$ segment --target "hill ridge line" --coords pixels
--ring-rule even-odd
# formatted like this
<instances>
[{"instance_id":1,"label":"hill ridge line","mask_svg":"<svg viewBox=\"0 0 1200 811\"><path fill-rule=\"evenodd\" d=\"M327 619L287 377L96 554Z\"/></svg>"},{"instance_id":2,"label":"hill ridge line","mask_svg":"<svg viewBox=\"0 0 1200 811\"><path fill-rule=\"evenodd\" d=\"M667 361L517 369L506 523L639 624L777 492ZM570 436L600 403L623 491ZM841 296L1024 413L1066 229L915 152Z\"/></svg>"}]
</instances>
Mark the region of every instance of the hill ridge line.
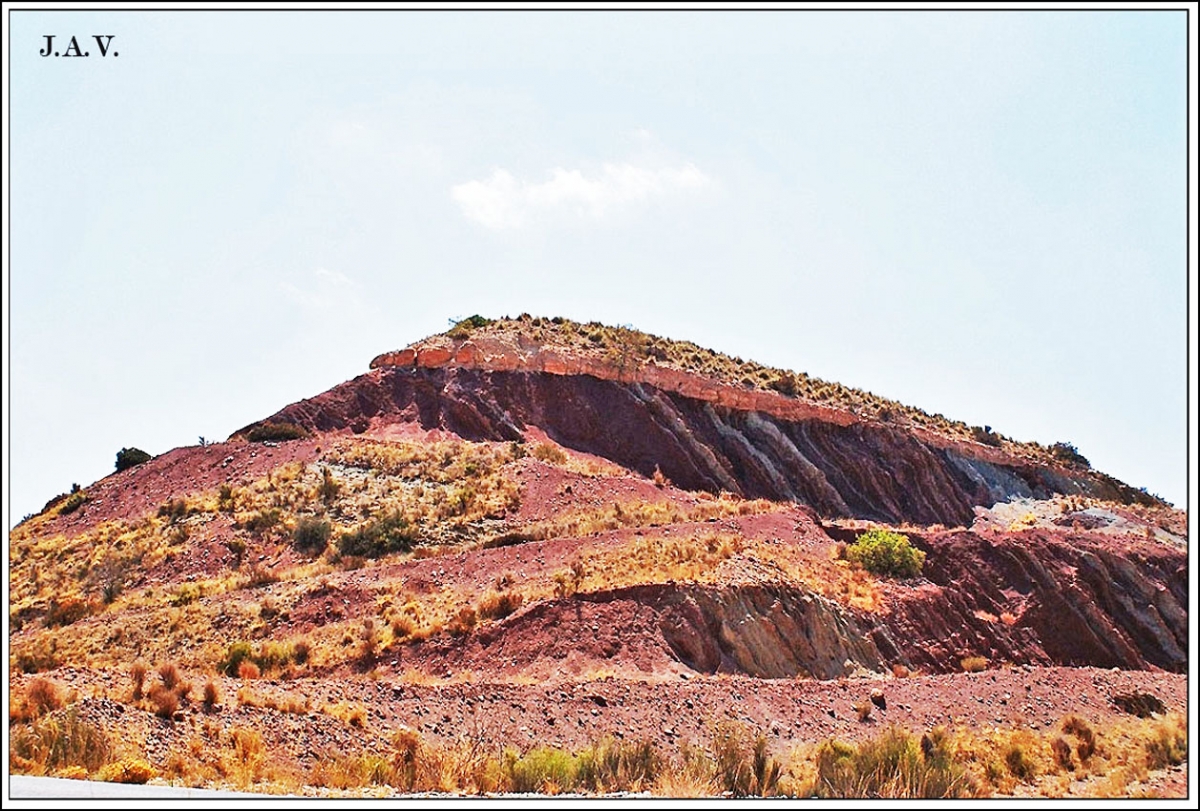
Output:
<instances>
[{"instance_id":1,"label":"hill ridge line","mask_svg":"<svg viewBox=\"0 0 1200 811\"><path fill-rule=\"evenodd\" d=\"M420 341L401 350L383 353L372 359L370 369L458 367L475 371L544 373L563 376L584 375L607 381L644 384L735 410L760 412L789 421L815 419L845 427L857 424L888 427L909 432L930 445L958 450L982 461L1008 465L1024 460L1069 472L1065 466L1048 465L1045 460L947 436L917 425L902 425L860 415L850 410L821 405L770 391L749 389L721 382L707 376L659 364L654 358L632 359L621 366L604 357L580 352L568 352L531 342L527 343L492 337L453 338L441 335Z\"/></svg>"}]
</instances>

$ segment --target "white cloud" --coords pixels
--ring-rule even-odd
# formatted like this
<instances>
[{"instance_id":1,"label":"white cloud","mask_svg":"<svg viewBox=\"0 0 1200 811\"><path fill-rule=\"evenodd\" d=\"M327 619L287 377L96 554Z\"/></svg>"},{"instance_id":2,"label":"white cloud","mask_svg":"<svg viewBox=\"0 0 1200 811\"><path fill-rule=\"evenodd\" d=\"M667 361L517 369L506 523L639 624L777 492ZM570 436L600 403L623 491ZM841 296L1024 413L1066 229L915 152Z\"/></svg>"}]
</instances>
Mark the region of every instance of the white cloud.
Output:
<instances>
[{"instance_id":1,"label":"white cloud","mask_svg":"<svg viewBox=\"0 0 1200 811\"><path fill-rule=\"evenodd\" d=\"M650 169L626 163L619 164L605 163L599 172L588 176L579 169L554 168L551 180L539 183L522 180L503 169L496 169L488 179L471 181L451 187L451 194L467 217L495 230L518 228L549 216L571 214L581 218L600 219L613 212L644 203L654 198L700 190L711 184L711 179L691 163L678 168Z\"/></svg>"},{"instance_id":2,"label":"white cloud","mask_svg":"<svg viewBox=\"0 0 1200 811\"><path fill-rule=\"evenodd\" d=\"M315 270L313 274L315 281L308 289L302 288L288 282L281 282L280 287L290 299L305 309L319 313L340 312L356 312L362 310L365 306L361 285L339 271L332 271L322 267Z\"/></svg>"}]
</instances>

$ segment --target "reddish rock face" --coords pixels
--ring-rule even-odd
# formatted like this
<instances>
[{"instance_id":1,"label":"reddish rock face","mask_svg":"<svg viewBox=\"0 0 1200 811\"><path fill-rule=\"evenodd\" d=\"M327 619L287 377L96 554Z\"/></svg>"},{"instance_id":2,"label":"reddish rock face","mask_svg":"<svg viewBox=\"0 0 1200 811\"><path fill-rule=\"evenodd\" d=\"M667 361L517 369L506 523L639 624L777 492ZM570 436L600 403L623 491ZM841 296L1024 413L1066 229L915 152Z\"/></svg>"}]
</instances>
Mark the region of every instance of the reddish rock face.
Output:
<instances>
[{"instance_id":1,"label":"reddish rock face","mask_svg":"<svg viewBox=\"0 0 1200 811\"><path fill-rule=\"evenodd\" d=\"M395 422L415 423L426 429L441 428L474 440L511 441L522 439L527 427L537 427L563 446L598 455L648 476L657 468L678 486L691 490L728 491L747 497L789 500L810 505L822 516L966 527L973 519L973 508L1015 497L1045 498L1057 493L1081 493L1119 501L1127 494L1100 474L1064 471L1021 462L1000 463L969 455L964 448L935 443L922 435L883 423L829 420L814 415L792 420L755 410L738 409L642 383L605 380L589 374L481 371L456 366L427 368L452 361L449 350L433 348L417 351L416 366L384 366L311 399L287 407L267 420L292 422L316 431L342 431L368 420L376 427ZM546 353L540 359L548 368L567 361Z\"/></svg>"},{"instance_id":2,"label":"reddish rock face","mask_svg":"<svg viewBox=\"0 0 1200 811\"><path fill-rule=\"evenodd\" d=\"M888 655L930 671L949 671L965 656L983 655L994 663L1084 665L1141 669L1153 666L1178 672L1187 667L1187 561L1184 551L1132 538L1123 539L1120 552L1105 537L1062 531L1033 530L985 537L973 532L949 532L915 540L928 552L924 574L935 586L910 593L881 621L891 643L880 647Z\"/></svg>"}]
</instances>

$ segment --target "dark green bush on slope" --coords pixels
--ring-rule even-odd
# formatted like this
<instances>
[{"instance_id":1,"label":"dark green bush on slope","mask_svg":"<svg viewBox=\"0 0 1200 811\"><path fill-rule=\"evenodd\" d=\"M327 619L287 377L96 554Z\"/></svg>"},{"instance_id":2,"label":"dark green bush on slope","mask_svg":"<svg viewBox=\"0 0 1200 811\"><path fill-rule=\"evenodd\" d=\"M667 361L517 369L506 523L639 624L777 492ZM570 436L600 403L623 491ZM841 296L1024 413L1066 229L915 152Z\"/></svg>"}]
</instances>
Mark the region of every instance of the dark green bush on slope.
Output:
<instances>
[{"instance_id":1,"label":"dark green bush on slope","mask_svg":"<svg viewBox=\"0 0 1200 811\"><path fill-rule=\"evenodd\" d=\"M133 447L131 448L123 448L116 454L116 471L120 472L144 463L152 458L150 454L137 448Z\"/></svg>"}]
</instances>

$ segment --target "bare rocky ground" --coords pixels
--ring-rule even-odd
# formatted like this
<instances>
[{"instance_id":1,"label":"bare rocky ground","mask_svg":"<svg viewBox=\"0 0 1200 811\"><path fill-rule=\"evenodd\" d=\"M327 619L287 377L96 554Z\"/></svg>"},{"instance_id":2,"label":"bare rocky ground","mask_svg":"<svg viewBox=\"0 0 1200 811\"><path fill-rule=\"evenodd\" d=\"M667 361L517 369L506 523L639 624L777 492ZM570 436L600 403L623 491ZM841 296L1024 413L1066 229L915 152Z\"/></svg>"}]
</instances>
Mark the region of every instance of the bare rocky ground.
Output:
<instances>
[{"instance_id":1,"label":"bare rocky ground","mask_svg":"<svg viewBox=\"0 0 1200 811\"><path fill-rule=\"evenodd\" d=\"M792 746L834 738L857 742L893 724L919 734L936 727L1049 731L1067 714L1080 714L1098 729L1128 716L1113 704L1115 694L1146 691L1160 698L1168 710L1185 710L1188 686L1184 675L1136 671L1026 666L948 675L901 678L852 678L829 681L694 675L688 678L634 679L609 675L591 679L564 678L533 684L488 681L477 677L414 684L385 666L372 677L253 682L259 695L285 695L312 707L354 703L366 708L366 721L360 728L318 711L287 713L229 702L208 712L198 705L170 721L109 698L129 693L127 674L62 668L51 675L82 698L81 714L128 739L144 741L146 759L164 764L172 753L186 753L189 743L217 729L251 728L261 732L272 755L310 769L318 759L345 752L387 750L391 735L401 726L415 730L428 742L450 746L464 739L478 741L490 748L510 746L523 751L539 744L575 751L605 736L631 741L652 740L668 747L680 744L705 745L716 724L729 719L765 733L775 754L784 755ZM1153 774L1149 784L1167 796L1186 795L1186 766ZM855 708L880 689L887 708L874 707L869 719L861 721ZM235 696L241 683L233 678L220 680L223 695ZM1088 783L1080 780L1075 789L1082 794ZM28 677L15 677L17 690Z\"/></svg>"}]
</instances>

